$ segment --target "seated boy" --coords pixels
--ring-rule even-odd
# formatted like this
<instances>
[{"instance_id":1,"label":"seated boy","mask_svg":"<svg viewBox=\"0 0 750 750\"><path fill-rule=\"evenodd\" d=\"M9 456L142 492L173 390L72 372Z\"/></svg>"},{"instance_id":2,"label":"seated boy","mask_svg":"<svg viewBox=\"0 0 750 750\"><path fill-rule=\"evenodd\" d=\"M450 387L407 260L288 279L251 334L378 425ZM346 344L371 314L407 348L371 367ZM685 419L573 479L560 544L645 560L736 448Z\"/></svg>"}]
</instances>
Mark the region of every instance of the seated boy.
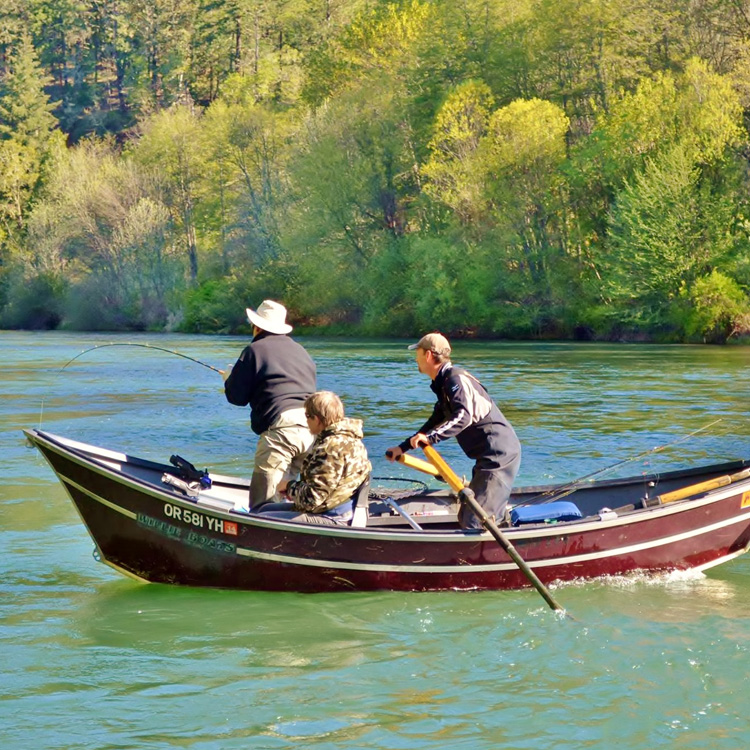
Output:
<instances>
[{"instance_id":1,"label":"seated boy","mask_svg":"<svg viewBox=\"0 0 750 750\"><path fill-rule=\"evenodd\" d=\"M307 424L315 439L303 461L299 479L280 483L278 490L292 502L266 504L257 510L264 516L312 523L348 525L353 515L353 495L368 478L372 468L363 441L362 420L345 418L343 405L336 393L321 391L308 396L304 404Z\"/></svg>"}]
</instances>

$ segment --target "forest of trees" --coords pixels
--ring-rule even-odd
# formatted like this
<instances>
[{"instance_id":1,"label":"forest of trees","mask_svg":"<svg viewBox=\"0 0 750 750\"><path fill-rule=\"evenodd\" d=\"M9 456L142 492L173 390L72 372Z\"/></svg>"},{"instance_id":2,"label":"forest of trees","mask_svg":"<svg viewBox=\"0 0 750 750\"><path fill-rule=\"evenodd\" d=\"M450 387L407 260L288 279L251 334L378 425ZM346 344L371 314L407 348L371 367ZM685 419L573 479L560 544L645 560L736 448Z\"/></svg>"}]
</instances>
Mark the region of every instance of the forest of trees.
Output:
<instances>
[{"instance_id":1,"label":"forest of trees","mask_svg":"<svg viewBox=\"0 0 750 750\"><path fill-rule=\"evenodd\" d=\"M215 332L240 331L245 308L269 296L284 301L301 329L364 335L415 335L434 328L456 336L724 342L750 334L750 0L3 0L0 10L0 327Z\"/></svg>"}]
</instances>

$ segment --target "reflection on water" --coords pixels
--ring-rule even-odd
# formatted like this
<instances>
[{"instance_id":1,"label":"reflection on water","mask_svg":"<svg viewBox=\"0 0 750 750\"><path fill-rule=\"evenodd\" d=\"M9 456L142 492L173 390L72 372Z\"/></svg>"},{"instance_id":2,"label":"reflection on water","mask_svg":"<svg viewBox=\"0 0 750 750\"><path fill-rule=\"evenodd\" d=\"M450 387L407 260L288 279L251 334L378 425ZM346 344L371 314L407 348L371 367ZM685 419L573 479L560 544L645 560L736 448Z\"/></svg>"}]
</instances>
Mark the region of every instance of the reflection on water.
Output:
<instances>
[{"instance_id":1,"label":"reflection on water","mask_svg":"<svg viewBox=\"0 0 750 750\"><path fill-rule=\"evenodd\" d=\"M158 351L114 347L88 352L60 373L60 367L84 349L118 337L74 334L0 334L5 373L0 383L4 480L0 485L0 738L8 748L327 748L437 749L452 748L603 748L740 748L746 731L747 622L750 617L750 555L704 574L619 579L558 586L555 593L577 620L556 618L533 591L483 593L300 595L200 590L138 584L93 561L91 542L61 487L39 455L25 447L19 429L41 423L52 432L165 462L173 452L218 472L249 476L255 442L246 412L225 403L218 374ZM750 384L749 350L738 348L456 343L454 358L483 380L513 423L525 448L519 483L574 479L660 446L668 446L618 468L622 475L750 455L745 403ZM375 475L415 478L408 468L387 464L382 451L413 432L429 413L433 396L402 341L305 340L319 367L319 386L340 392L350 415L363 418ZM245 343L240 337L127 336L180 351L219 367L234 360ZM459 474L471 467L454 443L440 448ZM720 423L684 441L683 436L718 418Z\"/></svg>"}]
</instances>

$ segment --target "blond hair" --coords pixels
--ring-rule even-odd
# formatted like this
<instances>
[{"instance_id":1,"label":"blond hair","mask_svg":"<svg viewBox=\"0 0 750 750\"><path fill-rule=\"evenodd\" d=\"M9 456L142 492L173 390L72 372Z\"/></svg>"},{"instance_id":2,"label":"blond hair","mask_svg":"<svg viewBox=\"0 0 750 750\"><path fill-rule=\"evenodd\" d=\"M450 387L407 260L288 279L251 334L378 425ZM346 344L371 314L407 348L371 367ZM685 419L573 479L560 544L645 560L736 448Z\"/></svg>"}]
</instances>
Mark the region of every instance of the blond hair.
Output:
<instances>
[{"instance_id":1,"label":"blond hair","mask_svg":"<svg viewBox=\"0 0 750 750\"><path fill-rule=\"evenodd\" d=\"M323 423L327 427L343 419L345 414L343 404L341 400L335 393L328 391L319 391L308 396L304 403L305 411L307 416L318 417Z\"/></svg>"}]
</instances>

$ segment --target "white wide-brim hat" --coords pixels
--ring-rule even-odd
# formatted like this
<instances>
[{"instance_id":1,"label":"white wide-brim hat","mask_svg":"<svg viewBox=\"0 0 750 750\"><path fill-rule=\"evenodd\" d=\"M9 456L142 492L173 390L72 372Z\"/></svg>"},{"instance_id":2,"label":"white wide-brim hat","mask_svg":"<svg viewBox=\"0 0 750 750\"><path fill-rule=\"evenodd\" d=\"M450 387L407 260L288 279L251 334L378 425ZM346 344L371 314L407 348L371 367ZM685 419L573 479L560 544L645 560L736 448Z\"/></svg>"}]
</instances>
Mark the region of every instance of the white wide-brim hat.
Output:
<instances>
[{"instance_id":1,"label":"white wide-brim hat","mask_svg":"<svg viewBox=\"0 0 750 750\"><path fill-rule=\"evenodd\" d=\"M279 303L272 300L264 300L260 305L256 312L250 308L246 308L246 313L250 323L267 332L277 334L286 334L292 331L292 326L286 323L286 317L287 311L285 307Z\"/></svg>"}]
</instances>

